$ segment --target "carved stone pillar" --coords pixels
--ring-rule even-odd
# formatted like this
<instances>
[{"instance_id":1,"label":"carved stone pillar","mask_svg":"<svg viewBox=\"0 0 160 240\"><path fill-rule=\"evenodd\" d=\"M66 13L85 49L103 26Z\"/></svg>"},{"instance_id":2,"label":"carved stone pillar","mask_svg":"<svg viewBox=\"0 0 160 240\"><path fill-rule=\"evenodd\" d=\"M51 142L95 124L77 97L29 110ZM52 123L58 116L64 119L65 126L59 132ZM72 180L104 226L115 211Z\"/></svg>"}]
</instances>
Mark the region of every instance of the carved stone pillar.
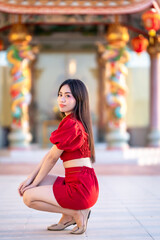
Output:
<instances>
[{"instance_id":1,"label":"carved stone pillar","mask_svg":"<svg viewBox=\"0 0 160 240\"><path fill-rule=\"evenodd\" d=\"M150 128L148 136L148 146L155 147L160 147L160 37L156 37L154 40L154 43L149 45L148 50L148 52L150 56L151 67L150 68L150 119L149 128Z\"/></svg>"},{"instance_id":2,"label":"carved stone pillar","mask_svg":"<svg viewBox=\"0 0 160 240\"><path fill-rule=\"evenodd\" d=\"M20 24L14 24L9 35L9 39L12 44L7 51L7 57L11 67L11 72L12 82L10 90L11 97L12 99L11 106L12 122L11 127L11 131L8 137L10 145L10 147L15 149L24 148L28 147L32 139L32 136L30 132L29 121L28 107L31 101L31 96L30 92L31 86L31 76L30 63L35 57L29 43L31 40L31 36L27 32L27 30L24 25Z\"/></svg>"}]
</instances>

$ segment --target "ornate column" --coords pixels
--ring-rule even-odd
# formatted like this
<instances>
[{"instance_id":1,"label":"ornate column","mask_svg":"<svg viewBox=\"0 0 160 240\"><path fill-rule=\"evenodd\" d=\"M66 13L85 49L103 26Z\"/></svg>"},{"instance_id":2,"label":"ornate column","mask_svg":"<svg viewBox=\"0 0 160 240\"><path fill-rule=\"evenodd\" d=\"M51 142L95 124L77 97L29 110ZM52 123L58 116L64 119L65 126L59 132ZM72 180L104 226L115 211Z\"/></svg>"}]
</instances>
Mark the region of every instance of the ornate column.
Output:
<instances>
[{"instance_id":1,"label":"ornate column","mask_svg":"<svg viewBox=\"0 0 160 240\"><path fill-rule=\"evenodd\" d=\"M127 109L126 102L126 98L127 88L125 78L127 74L127 69L125 64L129 59L129 55L126 48L126 44L129 40L129 36L127 28L123 27L119 23L110 25L108 31L106 35L106 40L107 38L108 45L104 46L102 44L98 44L98 52L101 53L101 63L105 68L104 78L105 86L104 84L105 97L104 101L106 102L107 118L107 131L106 138L108 145L108 149L123 149L128 147L129 134L126 131L126 125L125 118Z\"/></svg>"},{"instance_id":2,"label":"ornate column","mask_svg":"<svg viewBox=\"0 0 160 240\"><path fill-rule=\"evenodd\" d=\"M159 37L155 37L153 43L149 45L148 50L148 52L150 56L151 67L150 68L150 127L149 125L150 128L148 136L148 145L152 147L160 147L160 35Z\"/></svg>"},{"instance_id":3,"label":"ornate column","mask_svg":"<svg viewBox=\"0 0 160 240\"><path fill-rule=\"evenodd\" d=\"M14 24L9 35L9 39L12 44L7 51L7 57L11 67L12 84L11 85L10 92L12 100L11 105L12 122L11 127L11 131L8 137L10 144L10 148L24 148L28 147L32 139L32 135L29 131L29 120L28 107L31 101L31 96L30 92L31 86L31 76L30 63L35 57L29 43L31 40L31 36L27 32L27 30L23 24Z\"/></svg>"}]
</instances>

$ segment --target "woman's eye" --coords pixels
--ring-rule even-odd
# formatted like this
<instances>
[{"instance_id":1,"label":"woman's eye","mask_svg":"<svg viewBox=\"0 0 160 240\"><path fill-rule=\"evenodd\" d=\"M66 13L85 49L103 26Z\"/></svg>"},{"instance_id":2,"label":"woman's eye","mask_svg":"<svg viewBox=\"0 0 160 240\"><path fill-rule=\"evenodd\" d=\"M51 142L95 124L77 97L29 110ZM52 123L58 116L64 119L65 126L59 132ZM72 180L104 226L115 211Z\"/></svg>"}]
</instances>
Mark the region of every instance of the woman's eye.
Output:
<instances>
[{"instance_id":1,"label":"woman's eye","mask_svg":"<svg viewBox=\"0 0 160 240\"><path fill-rule=\"evenodd\" d=\"M69 95L65 95L64 97L70 98L72 96ZM59 92L58 97L62 97L63 95L60 93Z\"/></svg>"}]
</instances>

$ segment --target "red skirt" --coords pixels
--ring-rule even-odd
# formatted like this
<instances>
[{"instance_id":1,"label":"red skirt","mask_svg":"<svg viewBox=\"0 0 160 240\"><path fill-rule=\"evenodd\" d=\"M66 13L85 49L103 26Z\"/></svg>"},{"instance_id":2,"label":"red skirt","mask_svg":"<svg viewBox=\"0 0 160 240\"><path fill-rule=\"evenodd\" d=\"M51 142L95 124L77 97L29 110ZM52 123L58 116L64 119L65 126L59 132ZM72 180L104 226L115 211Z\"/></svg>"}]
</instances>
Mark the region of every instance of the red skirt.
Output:
<instances>
[{"instance_id":1,"label":"red skirt","mask_svg":"<svg viewBox=\"0 0 160 240\"><path fill-rule=\"evenodd\" d=\"M95 169L84 166L82 167L78 167L66 168L65 171L65 177L58 177L53 185L53 192L55 197L57 201L61 207L71 209L78 210L87 209L93 206L96 202L98 198L99 192L99 188L97 178L95 174L94 170Z\"/></svg>"}]
</instances>

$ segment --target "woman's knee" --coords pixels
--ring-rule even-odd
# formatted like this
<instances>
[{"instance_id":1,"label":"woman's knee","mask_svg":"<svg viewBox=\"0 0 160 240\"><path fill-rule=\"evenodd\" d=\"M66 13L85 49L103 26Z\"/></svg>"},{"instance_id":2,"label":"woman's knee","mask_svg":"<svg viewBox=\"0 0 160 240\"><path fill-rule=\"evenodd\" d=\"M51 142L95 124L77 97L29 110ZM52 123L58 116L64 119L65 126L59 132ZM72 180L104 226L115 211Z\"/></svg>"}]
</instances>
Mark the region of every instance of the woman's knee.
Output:
<instances>
[{"instance_id":1,"label":"woman's knee","mask_svg":"<svg viewBox=\"0 0 160 240\"><path fill-rule=\"evenodd\" d=\"M26 190L23 195L23 201L25 204L26 205L29 207L31 207L32 201L31 197L30 190Z\"/></svg>"}]
</instances>

